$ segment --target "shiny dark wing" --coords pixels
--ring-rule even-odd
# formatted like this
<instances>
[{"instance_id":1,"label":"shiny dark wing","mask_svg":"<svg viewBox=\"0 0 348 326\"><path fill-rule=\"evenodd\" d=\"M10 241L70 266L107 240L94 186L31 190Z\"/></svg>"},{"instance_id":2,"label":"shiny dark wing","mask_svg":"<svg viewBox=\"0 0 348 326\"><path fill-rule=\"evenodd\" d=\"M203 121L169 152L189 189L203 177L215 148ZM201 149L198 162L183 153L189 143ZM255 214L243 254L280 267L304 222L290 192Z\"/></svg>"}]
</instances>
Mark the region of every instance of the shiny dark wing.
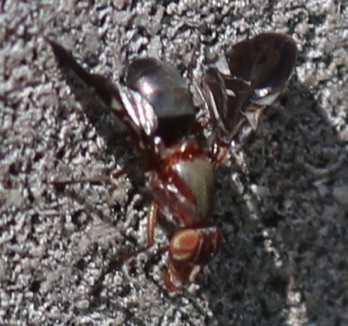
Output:
<instances>
[{"instance_id":1,"label":"shiny dark wing","mask_svg":"<svg viewBox=\"0 0 348 326\"><path fill-rule=\"evenodd\" d=\"M90 73L79 64L75 60L71 54L62 46L53 40L46 38L46 40L51 46L56 57L60 63L71 70L88 86L93 89L102 102L122 121L129 131L133 141L138 150L143 153L154 151L154 134L156 133L158 124L157 117L153 109L152 105L137 92L122 86L117 86L101 75Z\"/></svg>"},{"instance_id":2,"label":"shiny dark wing","mask_svg":"<svg viewBox=\"0 0 348 326\"><path fill-rule=\"evenodd\" d=\"M125 82L128 87L142 95L152 106L158 119L158 128L156 133L163 141L167 145L173 144L188 134L195 120L195 110L192 99L192 96L183 78L175 67L153 58L138 58L131 63L128 68Z\"/></svg>"},{"instance_id":3,"label":"shiny dark wing","mask_svg":"<svg viewBox=\"0 0 348 326\"><path fill-rule=\"evenodd\" d=\"M291 74L296 60L297 50L295 42L287 35L275 33L263 33L235 45L221 57L214 68L210 68L206 73L202 88L202 93L209 111L213 130L213 157L217 158L221 153L221 148L244 144L254 132L263 113L276 99L284 88Z\"/></svg>"}]
</instances>

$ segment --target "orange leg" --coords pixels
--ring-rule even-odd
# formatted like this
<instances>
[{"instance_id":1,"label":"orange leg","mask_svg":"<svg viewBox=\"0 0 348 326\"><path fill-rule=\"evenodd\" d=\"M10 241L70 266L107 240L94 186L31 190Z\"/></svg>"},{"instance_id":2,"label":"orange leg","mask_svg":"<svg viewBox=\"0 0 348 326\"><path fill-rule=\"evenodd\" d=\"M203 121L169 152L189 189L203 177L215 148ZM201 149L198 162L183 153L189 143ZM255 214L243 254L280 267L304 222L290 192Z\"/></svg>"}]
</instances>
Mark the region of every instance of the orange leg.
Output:
<instances>
[{"instance_id":1,"label":"orange leg","mask_svg":"<svg viewBox=\"0 0 348 326\"><path fill-rule=\"evenodd\" d=\"M54 185L55 186L59 187L67 185L79 184L82 183L98 184L109 181L111 177L98 176L96 177L91 177L76 179L61 179L50 181L49 183ZM112 173L112 177L113 179L117 179L121 177L122 176L127 174L137 166L137 162L133 161L125 167L118 171Z\"/></svg>"},{"instance_id":2,"label":"orange leg","mask_svg":"<svg viewBox=\"0 0 348 326\"><path fill-rule=\"evenodd\" d=\"M158 218L158 214L159 206L156 201L152 201L148 214L147 219L147 242L146 246L135 251L127 254L119 258L113 259L115 260L110 261L107 267L100 278L99 283L101 284L106 274L110 273L114 270L120 268L124 264L131 258L135 257L139 254L146 251L153 246L154 242L154 233ZM167 250L168 246L166 246L164 250L161 247L160 252Z\"/></svg>"},{"instance_id":3,"label":"orange leg","mask_svg":"<svg viewBox=\"0 0 348 326\"><path fill-rule=\"evenodd\" d=\"M153 246L154 242L154 237L155 229L158 220L159 206L157 202L153 200L150 207L147 218L147 242L146 246L137 250L133 252L129 253L122 258L122 264L124 263L131 258L136 256L146 251Z\"/></svg>"}]
</instances>

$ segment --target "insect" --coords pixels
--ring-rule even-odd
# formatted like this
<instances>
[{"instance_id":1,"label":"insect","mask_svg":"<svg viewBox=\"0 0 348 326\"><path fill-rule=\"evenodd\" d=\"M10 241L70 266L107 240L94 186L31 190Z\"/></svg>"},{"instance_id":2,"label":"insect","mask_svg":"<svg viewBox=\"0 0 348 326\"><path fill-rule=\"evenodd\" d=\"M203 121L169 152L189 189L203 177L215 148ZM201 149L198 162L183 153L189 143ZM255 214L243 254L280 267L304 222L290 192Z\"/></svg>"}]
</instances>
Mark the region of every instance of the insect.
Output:
<instances>
[{"instance_id":1,"label":"insect","mask_svg":"<svg viewBox=\"0 0 348 326\"><path fill-rule=\"evenodd\" d=\"M291 74L296 60L297 50L295 42L287 35L275 33L263 33L235 45L221 56L216 65L206 71L203 79L198 85L197 89L209 114L209 122L211 129L211 136L203 142L198 140L195 113L192 96L183 78L173 66L153 58L140 58L133 61L127 68L124 83L114 84L102 76L90 73L77 63L67 50L53 40L46 39L59 61L75 72L89 87L93 88L97 95L111 111L127 128L131 139L142 159L141 167L144 172L147 186L153 197L148 216L147 246L135 252L132 256L149 249L154 243L154 232L159 214L170 220L173 224L175 229L163 251L168 251L168 262L164 275L164 282L169 291L177 291L192 281L219 252L223 239L221 230L213 225L214 169L225 160L229 152L237 150L251 138L257 128L261 117L283 90Z\"/></svg>"}]
</instances>

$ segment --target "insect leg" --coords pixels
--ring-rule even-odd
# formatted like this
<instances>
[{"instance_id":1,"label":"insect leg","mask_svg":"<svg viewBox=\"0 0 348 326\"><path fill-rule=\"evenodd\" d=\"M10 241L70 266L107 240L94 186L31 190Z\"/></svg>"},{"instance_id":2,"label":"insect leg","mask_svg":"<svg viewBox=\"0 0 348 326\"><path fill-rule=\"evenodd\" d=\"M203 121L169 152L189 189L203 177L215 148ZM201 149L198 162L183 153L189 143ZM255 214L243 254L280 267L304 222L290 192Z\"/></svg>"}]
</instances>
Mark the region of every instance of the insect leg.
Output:
<instances>
[{"instance_id":1,"label":"insect leg","mask_svg":"<svg viewBox=\"0 0 348 326\"><path fill-rule=\"evenodd\" d=\"M146 246L137 250L133 252L129 253L122 257L121 261L121 265L122 264L126 263L126 261L146 251L153 246L154 242L154 234L158 219L159 207L158 203L156 201L152 201L147 217L147 242Z\"/></svg>"},{"instance_id":2,"label":"insect leg","mask_svg":"<svg viewBox=\"0 0 348 326\"><path fill-rule=\"evenodd\" d=\"M94 177L90 177L75 179L58 179L50 181L49 183L56 187L62 187L68 185L78 184L82 183L99 184L106 182L111 178L109 177L101 176L98 176ZM133 160L123 168L121 170L113 172L110 176L115 180L127 174L137 167L138 163L137 161Z\"/></svg>"}]
</instances>

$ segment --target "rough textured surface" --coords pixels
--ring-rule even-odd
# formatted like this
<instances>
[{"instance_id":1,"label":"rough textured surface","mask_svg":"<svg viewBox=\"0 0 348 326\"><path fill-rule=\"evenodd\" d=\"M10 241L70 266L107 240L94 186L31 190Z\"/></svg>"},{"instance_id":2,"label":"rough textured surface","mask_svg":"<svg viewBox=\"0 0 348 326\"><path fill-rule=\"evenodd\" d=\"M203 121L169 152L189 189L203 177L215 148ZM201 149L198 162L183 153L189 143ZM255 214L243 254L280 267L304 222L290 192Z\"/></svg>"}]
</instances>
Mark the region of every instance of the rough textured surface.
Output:
<instances>
[{"instance_id":1,"label":"rough textured surface","mask_svg":"<svg viewBox=\"0 0 348 326\"><path fill-rule=\"evenodd\" d=\"M0 318L0 324L23 325L203 325L348 325L348 262L347 258L348 184L347 161L348 126L347 106L348 90L348 6L346 1L299 0L295 1L210 1L210 5L199 1L118 0L112 6L110 1L31 1L3 0L0 4ZM136 56L147 54L171 62L185 73L195 46L199 74L224 49L249 35L271 30L289 34L298 42L299 54L296 71L283 97L267 115L255 143L242 153L245 160L244 169L233 165L218 169L216 177L216 207L214 218L223 229L225 240L221 254L197 282L181 293L169 294L162 286L161 274L166 258L153 260L145 274L146 255L142 255L100 278L109 262L123 252L139 247L145 240L145 218L149 201L138 178L109 179L110 174L124 164L131 153L123 147L116 151L107 144L87 117L61 72L43 36L50 36L68 48L92 70L117 80L125 63ZM107 176L103 184L83 183L62 187L52 186L52 180L99 178ZM157 242L166 241L165 237L159 228Z\"/></svg>"}]
</instances>

